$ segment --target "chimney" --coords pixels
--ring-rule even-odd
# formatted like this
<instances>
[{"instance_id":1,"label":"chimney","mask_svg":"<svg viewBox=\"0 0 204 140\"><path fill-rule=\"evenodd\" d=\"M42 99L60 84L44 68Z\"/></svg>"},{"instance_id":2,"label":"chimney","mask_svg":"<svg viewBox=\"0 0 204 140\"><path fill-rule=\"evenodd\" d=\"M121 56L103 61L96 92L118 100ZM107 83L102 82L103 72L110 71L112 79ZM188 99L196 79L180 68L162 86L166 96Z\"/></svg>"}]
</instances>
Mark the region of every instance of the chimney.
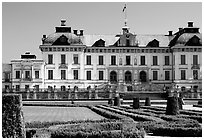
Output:
<instances>
[{"instance_id":1,"label":"chimney","mask_svg":"<svg viewBox=\"0 0 204 140\"><path fill-rule=\"evenodd\" d=\"M61 26L66 26L65 22L67 21L65 19L61 19Z\"/></svg>"},{"instance_id":2,"label":"chimney","mask_svg":"<svg viewBox=\"0 0 204 140\"><path fill-rule=\"evenodd\" d=\"M193 27L193 22L191 21L188 22L188 27Z\"/></svg>"},{"instance_id":3,"label":"chimney","mask_svg":"<svg viewBox=\"0 0 204 140\"><path fill-rule=\"evenodd\" d=\"M77 31L79 30L73 30L74 34L77 35Z\"/></svg>"},{"instance_id":4,"label":"chimney","mask_svg":"<svg viewBox=\"0 0 204 140\"><path fill-rule=\"evenodd\" d=\"M80 36L83 36L83 30L80 30Z\"/></svg>"},{"instance_id":5,"label":"chimney","mask_svg":"<svg viewBox=\"0 0 204 140\"><path fill-rule=\"evenodd\" d=\"M43 45L46 38L46 35L43 35L42 42Z\"/></svg>"},{"instance_id":6,"label":"chimney","mask_svg":"<svg viewBox=\"0 0 204 140\"><path fill-rule=\"evenodd\" d=\"M172 32L174 31L167 31L169 32L169 36L172 36Z\"/></svg>"}]
</instances>

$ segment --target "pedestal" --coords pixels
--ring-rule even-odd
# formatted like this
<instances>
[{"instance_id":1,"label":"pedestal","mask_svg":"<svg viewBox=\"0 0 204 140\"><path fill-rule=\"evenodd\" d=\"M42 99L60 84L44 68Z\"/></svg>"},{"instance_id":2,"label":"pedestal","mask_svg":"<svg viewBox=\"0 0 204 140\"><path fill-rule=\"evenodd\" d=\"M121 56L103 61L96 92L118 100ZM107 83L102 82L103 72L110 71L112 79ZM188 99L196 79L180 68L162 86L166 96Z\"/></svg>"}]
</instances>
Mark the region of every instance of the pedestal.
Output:
<instances>
[{"instance_id":1,"label":"pedestal","mask_svg":"<svg viewBox=\"0 0 204 140\"><path fill-rule=\"evenodd\" d=\"M29 93L26 93L26 99L29 99Z\"/></svg>"},{"instance_id":2,"label":"pedestal","mask_svg":"<svg viewBox=\"0 0 204 140\"><path fill-rule=\"evenodd\" d=\"M48 99L50 99L51 95L51 93L48 93Z\"/></svg>"},{"instance_id":3,"label":"pedestal","mask_svg":"<svg viewBox=\"0 0 204 140\"><path fill-rule=\"evenodd\" d=\"M54 99L58 99L57 93L54 93Z\"/></svg>"},{"instance_id":4,"label":"pedestal","mask_svg":"<svg viewBox=\"0 0 204 140\"><path fill-rule=\"evenodd\" d=\"M37 99L36 93L34 91L33 95L33 99Z\"/></svg>"}]
</instances>

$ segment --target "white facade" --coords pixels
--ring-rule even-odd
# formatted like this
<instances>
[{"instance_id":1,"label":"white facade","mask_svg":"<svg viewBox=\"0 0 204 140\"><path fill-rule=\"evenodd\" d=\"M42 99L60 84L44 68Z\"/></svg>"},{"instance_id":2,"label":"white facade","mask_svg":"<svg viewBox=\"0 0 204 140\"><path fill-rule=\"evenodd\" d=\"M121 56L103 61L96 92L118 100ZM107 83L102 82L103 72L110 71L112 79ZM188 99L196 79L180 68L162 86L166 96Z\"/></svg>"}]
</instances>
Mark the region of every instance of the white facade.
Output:
<instances>
[{"instance_id":1,"label":"white facade","mask_svg":"<svg viewBox=\"0 0 204 140\"><path fill-rule=\"evenodd\" d=\"M165 86L170 88L173 84L180 89L185 87L187 89L194 88L201 89L202 83L201 71L202 65L202 37L198 30L199 28L194 27L190 21L188 26L180 30L173 35L170 31L168 35L142 35L129 33L129 27L123 27L123 34L115 35L84 35L82 30L77 34L77 30L71 31L71 27L65 26L65 21L61 21L61 26L56 27L56 31L54 33L47 36L43 34L42 43L39 47L42 53L43 60L31 59L12 60L12 80L14 87L20 85L20 88L25 88L27 85L31 88L37 84L39 88L46 89L50 87L60 90L66 90L69 86L72 88L76 86L83 89L89 86L93 87L97 86L102 87L108 84L123 85L134 87L139 84L148 85L158 85L155 89L164 87ZM25 78L26 71L30 71L31 81L29 78ZM35 78L35 71L39 70L39 78ZM16 71L20 71L20 78L16 78ZM185 60L181 60L181 56L184 57ZM181 65L181 61L185 61L185 63ZM198 77L194 77L196 73Z\"/></svg>"},{"instance_id":2,"label":"white facade","mask_svg":"<svg viewBox=\"0 0 204 140\"><path fill-rule=\"evenodd\" d=\"M17 60L13 60L11 61L12 67L12 85L16 91L22 91L33 90L35 86L39 90L44 88L44 64L43 60L39 60L34 58L22 58ZM26 54L29 55L31 54Z\"/></svg>"}]
</instances>

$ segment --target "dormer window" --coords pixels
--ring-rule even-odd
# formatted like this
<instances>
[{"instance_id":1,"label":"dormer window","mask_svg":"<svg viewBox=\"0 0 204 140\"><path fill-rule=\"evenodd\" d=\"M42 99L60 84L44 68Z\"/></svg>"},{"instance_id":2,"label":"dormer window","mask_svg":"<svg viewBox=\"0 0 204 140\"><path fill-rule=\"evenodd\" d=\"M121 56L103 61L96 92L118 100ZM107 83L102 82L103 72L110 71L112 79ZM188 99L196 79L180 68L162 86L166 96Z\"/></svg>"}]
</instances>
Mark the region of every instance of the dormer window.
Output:
<instances>
[{"instance_id":1,"label":"dormer window","mask_svg":"<svg viewBox=\"0 0 204 140\"><path fill-rule=\"evenodd\" d=\"M99 40L95 42L92 46L95 47L105 47L105 41L101 39L99 39Z\"/></svg>"},{"instance_id":2,"label":"dormer window","mask_svg":"<svg viewBox=\"0 0 204 140\"><path fill-rule=\"evenodd\" d=\"M190 39L189 38L188 42L186 42L185 46L201 46L200 39L200 38L195 35Z\"/></svg>"},{"instance_id":3,"label":"dormer window","mask_svg":"<svg viewBox=\"0 0 204 140\"><path fill-rule=\"evenodd\" d=\"M69 41L68 43L68 38L64 35L60 36L52 45L70 45Z\"/></svg>"},{"instance_id":4,"label":"dormer window","mask_svg":"<svg viewBox=\"0 0 204 140\"><path fill-rule=\"evenodd\" d=\"M146 45L149 47L159 47L159 41L155 39L151 41Z\"/></svg>"}]
</instances>

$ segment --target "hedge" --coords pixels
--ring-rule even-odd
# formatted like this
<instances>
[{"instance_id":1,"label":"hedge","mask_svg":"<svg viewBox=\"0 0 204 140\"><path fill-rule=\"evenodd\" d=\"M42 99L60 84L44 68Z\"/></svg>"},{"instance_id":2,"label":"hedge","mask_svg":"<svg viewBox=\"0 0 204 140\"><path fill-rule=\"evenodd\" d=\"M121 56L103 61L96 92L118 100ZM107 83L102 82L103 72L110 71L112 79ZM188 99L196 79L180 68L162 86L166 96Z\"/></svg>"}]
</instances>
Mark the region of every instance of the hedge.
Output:
<instances>
[{"instance_id":1,"label":"hedge","mask_svg":"<svg viewBox=\"0 0 204 140\"><path fill-rule=\"evenodd\" d=\"M57 126L53 126L49 128L52 131L58 130L60 129L65 130L71 132L81 131L84 132L101 131L105 131L120 130L122 129L122 122L116 121L118 122L112 122L98 123L100 122L96 123L87 123L71 124L61 125Z\"/></svg>"},{"instance_id":2,"label":"hedge","mask_svg":"<svg viewBox=\"0 0 204 140\"><path fill-rule=\"evenodd\" d=\"M86 123L90 122L94 123L98 122L96 123L109 122L116 122L116 120L103 119L101 120L80 120L66 121L62 121L46 122L41 122L37 121L31 122L26 122L25 125L26 128L49 128L51 126L56 125L71 124Z\"/></svg>"},{"instance_id":3,"label":"hedge","mask_svg":"<svg viewBox=\"0 0 204 140\"><path fill-rule=\"evenodd\" d=\"M89 106L90 109L100 115L106 118L113 119L124 119L128 117L123 115L122 115L108 111L104 109L93 106Z\"/></svg>"},{"instance_id":4,"label":"hedge","mask_svg":"<svg viewBox=\"0 0 204 140\"><path fill-rule=\"evenodd\" d=\"M106 109L115 113L116 113L130 117L136 121L152 121L161 122L165 121L160 118L155 117L151 116L139 115L132 113L128 113L130 112L123 111L109 107L104 106L102 105L98 105L98 107L105 109Z\"/></svg>"},{"instance_id":5,"label":"hedge","mask_svg":"<svg viewBox=\"0 0 204 140\"><path fill-rule=\"evenodd\" d=\"M190 120L186 120L184 121L178 121L172 122L174 121L168 122L147 122L139 123L137 127L139 128L143 127L147 133L153 133L153 135L164 136L182 137L200 137L202 134L202 128L200 124L196 121Z\"/></svg>"},{"instance_id":6,"label":"hedge","mask_svg":"<svg viewBox=\"0 0 204 140\"><path fill-rule=\"evenodd\" d=\"M22 99L21 95L15 94L4 94L2 98L2 137L5 138L24 138L25 136L25 127L23 115L22 106Z\"/></svg>"},{"instance_id":7,"label":"hedge","mask_svg":"<svg viewBox=\"0 0 204 140\"><path fill-rule=\"evenodd\" d=\"M54 138L141 138L145 136L145 134L144 130L138 130L135 126L134 128L130 127L129 126L128 131L123 131L124 128L123 127L122 122L118 123L98 123L92 124L94 123L76 125L70 126L63 126L58 128L53 131L52 129L51 132L51 137Z\"/></svg>"}]
</instances>

